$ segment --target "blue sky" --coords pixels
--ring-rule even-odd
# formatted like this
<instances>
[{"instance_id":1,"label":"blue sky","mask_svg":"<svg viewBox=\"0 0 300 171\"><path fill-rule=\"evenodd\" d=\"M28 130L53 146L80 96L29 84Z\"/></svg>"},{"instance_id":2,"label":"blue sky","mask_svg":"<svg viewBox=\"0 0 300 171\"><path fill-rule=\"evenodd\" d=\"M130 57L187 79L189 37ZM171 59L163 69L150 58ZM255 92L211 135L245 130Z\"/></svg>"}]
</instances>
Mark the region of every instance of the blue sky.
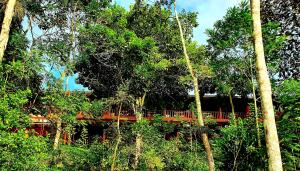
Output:
<instances>
[{"instance_id":1,"label":"blue sky","mask_svg":"<svg viewBox=\"0 0 300 171\"><path fill-rule=\"evenodd\" d=\"M207 37L205 34L205 30L209 28L212 28L214 23L225 15L227 9L232 6L237 5L242 1L240 0L177 0L177 10L180 11L183 9L190 11L198 12L198 16L197 20L199 24L200 25L196 28L195 28L193 33L194 35L194 40L199 42L201 44L206 44L206 41ZM69 89L72 90L88 90L79 84L76 84L76 79L79 75L76 75L69 77ZM113 2L118 4L122 6L126 9L128 10L130 5L134 3L134 0L113 0ZM54 75L59 78L61 74L57 71L53 71ZM33 30L39 32L38 28Z\"/></svg>"}]
</instances>

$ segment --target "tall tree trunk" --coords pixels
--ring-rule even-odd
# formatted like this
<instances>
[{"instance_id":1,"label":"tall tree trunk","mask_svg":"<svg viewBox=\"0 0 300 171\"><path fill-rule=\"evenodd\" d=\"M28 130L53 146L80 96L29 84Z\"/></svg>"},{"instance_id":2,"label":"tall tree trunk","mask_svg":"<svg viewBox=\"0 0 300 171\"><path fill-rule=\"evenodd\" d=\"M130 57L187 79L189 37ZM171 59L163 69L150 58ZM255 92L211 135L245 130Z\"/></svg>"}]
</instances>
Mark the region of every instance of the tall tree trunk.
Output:
<instances>
[{"instance_id":1,"label":"tall tree trunk","mask_svg":"<svg viewBox=\"0 0 300 171\"><path fill-rule=\"evenodd\" d=\"M266 143L268 153L269 161L269 171L283 171L280 149L277 132L276 126L273 106L272 99L272 92L271 85L266 65L264 54L264 49L263 44L261 27L260 12L260 0L251 0L251 10L253 21L253 33L255 49L256 61L256 70L257 70L260 93L262 101L262 109L264 117L264 127L265 131Z\"/></svg>"},{"instance_id":2,"label":"tall tree trunk","mask_svg":"<svg viewBox=\"0 0 300 171\"><path fill-rule=\"evenodd\" d=\"M141 154L142 140L142 135L139 133L137 133L136 140L136 147L134 163L133 168L136 170L138 168L139 158ZM143 116L141 115L143 115L142 110L144 103L144 102L146 95L146 91L143 96L144 97L140 97L137 101L137 106L135 110L134 108L134 110L136 114L137 119L137 123L142 121Z\"/></svg>"},{"instance_id":3,"label":"tall tree trunk","mask_svg":"<svg viewBox=\"0 0 300 171\"><path fill-rule=\"evenodd\" d=\"M138 168L139 158L141 154L142 138L142 137L140 133L137 133L136 140L136 146L135 153L134 166L135 171ZM142 114L143 113L137 112L138 114L136 115L140 115L137 118L137 122L140 122L142 118L141 116Z\"/></svg>"},{"instance_id":4,"label":"tall tree trunk","mask_svg":"<svg viewBox=\"0 0 300 171\"><path fill-rule=\"evenodd\" d=\"M57 117L56 122L56 133L54 141L54 145L53 146L54 150L58 149L59 142L62 130L62 125L61 127L62 122L61 120L61 116L60 114L56 114ZM64 83L63 82L66 75L65 71L63 71L62 75L61 73L60 82Z\"/></svg>"},{"instance_id":5,"label":"tall tree trunk","mask_svg":"<svg viewBox=\"0 0 300 171\"><path fill-rule=\"evenodd\" d=\"M186 61L187 67L193 79L194 92L195 96L196 106L197 112L197 116L198 122L200 127L204 126L203 116L201 106L200 96L199 91L198 84L198 80L194 73L192 65L189 57L187 53L185 42L181 25L176 9L176 3L175 5L175 9L174 7L175 15L178 25L179 29L182 43L184 54ZM202 135L201 135L205 150L207 154L207 157L209 165L209 169L210 171L214 171L215 170L215 166L212 151L209 142L207 133L204 133L203 131Z\"/></svg>"},{"instance_id":6,"label":"tall tree trunk","mask_svg":"<svg viewBox=\"0 0 300 171\"><path fill-rule=\"evenodd\" d=\"M56 133L54 141L53 149L56 150L58 149L59 143L60 138L62 130L61 121L61 120L59 117L56 122L56 128L57 126L56 131Z\"/></svg>"},{"instance_id":7,"label":"tall tree trunk","mask_svg":"<svg viewBox=\"0 0 300 171\"><path fill-rule=\"evenodd\" d=\"M118 148L121 141L121 137L120 126L120 116L122 108L122 102L119 107L118 113L117 126L117 140L113 155L112 163L111 167L111 171L114 171L115 169L115 163L117 156Z\"/></svg>"},{"instance_id":8,"label":"tall tree trunk","mask_svg":"<svg viewBox=\"0 0 300 171\"><path fill-rule=\"evenodd\" d=\"M77 8L77 3L74 4L74 8L73 11L70 7L69 11L70 15L70 33L70 39L71 47L69 52L69 56L68 63L72 65L75 54L76 42L76 38L75 34L76 30L76 17L75 12ZM67 75L65 87L65 90L68 91L69 85L69 75ZM65 73L67 69L67 65L64 71Z\"/></svg>"},{"instance_id":9,"label":"tall tree trunk","mask_svg":"<svg viewBox=\"0 0 300 171\"><path fill-rule=\"evenodd\" d=\"M252 90L254 105L255 118L256 122L257 140L258 138L258 146L261 147L261 141L260 130L259 125L258 110L256 96L256 90L254 80L252 65L252 61L250 57L250 68L251 76Z\"/></svg>"},{"instance_id":10,"label":"tall tree trunk","mask_svg":"<svg viewBox=\"0 0 300 171\"><path fill-rule=\"evenodd\" d=\"M3 58L6 47L8 42L10 29L11 22L14 14L14 9L16 2L16 0L8 0L7 5L6 3L6 8L2 25L0 36L0 63L2 63Z\"/></svg>"}]
</instances>

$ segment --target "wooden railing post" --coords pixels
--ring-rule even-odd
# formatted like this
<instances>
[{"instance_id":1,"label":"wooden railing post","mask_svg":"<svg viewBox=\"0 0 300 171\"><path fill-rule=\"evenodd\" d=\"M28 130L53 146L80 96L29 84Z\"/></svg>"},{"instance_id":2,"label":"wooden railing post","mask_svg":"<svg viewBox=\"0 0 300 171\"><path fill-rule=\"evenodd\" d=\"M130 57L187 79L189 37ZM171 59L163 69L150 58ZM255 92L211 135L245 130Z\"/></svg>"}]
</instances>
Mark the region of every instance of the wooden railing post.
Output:
<instances>
[{"instance_id":1,"label":"wooden railing post","mask_svg":"<svg viewBox=\"0 0 300 171\"><path fill-rule=\"evenodd\" d=\"M63 140L64 144L67 144L67 133L68 132L64 131L63 136Z\"/></svg>"}]
</instances>

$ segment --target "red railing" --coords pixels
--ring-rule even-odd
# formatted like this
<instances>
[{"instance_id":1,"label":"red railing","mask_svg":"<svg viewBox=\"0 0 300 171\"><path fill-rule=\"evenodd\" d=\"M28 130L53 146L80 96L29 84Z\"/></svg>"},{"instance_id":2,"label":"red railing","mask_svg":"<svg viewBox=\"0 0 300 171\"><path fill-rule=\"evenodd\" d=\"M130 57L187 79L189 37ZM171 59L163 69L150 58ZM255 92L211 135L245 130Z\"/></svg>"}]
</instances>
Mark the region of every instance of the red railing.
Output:
<instances>
[{"instance_id":1,"label":"red railing","mask_svg":"<svg viewBox=\"0 0 300 171\"><path fill-rule=\"evenodd\" d=\"M191 111L187 110L164 110L162 111L154 111L156 112L149 111L145 111L143 112L143 116L145 119L152 120L154 119L154 115L157 114L164 116L161 118L165 121L176 121L174 122L183 121L189 121L196 120L197 116ZM203 119L218 122L229 122L229 117L231 114L231 112L211 111L203 111ZM115 110L111 110L109 111L105 111L100 119L103 120L116 120L118 117L118 112ZM125 111L121 111L120 116L120 120L135 121L136 121L136 118L133 112ZM241 118L245 117L245 113L241 112L235 112L236 117L241 117Z\"/></svg>"},{"instance_id":2,"label":"red railing","mask_svg":"<svg viewBox=\"0 0 300 171\"><path fill-rule=\"evenodd\" d=\"M154 115L157 114L162 116L162 120L167 121L173 122L188 121L192 121L197 120L197 115L193 112L189 110L165 110L161 111L143 111L143 117L148 120L152 120L154 119ZM203 117L206 122L212 121L213 122L217 122L224 123L229 122L229 118L231 114L231 112L214 111L203 111ZM91 116L87 115L85 115L81 112L78 113L76 117L79 120L93 120L98 121L96 120L110 121L117 120L118 118L118 111L116 110L109 110L111 111L107 111L103 112L102 116L95 118ZM123 121L136 121L136 115L131 111L124 111L126 110L120 112L120 120ZM31 118L32 124L39 124L37 123L49 124L49 122L45 117L38 115L39 116L31 115L30 114ZM235 112L236 117L242 118L246 118L246 113L240 112Z\"/></svg>"},{"instance_id":3,"label":"red railing","mask_svg":"<svg viewBox=\"0 0 300 171\"><path fill-rule=\"evenodd\" d=\"M191 122L197 120L197 116L191 111L187 110L165 110L161 111L144 111L143 114L144 118L148 120L153 120L155 114L161 115L163 121L170 122L175 122L177 123L183 121ZM34 115L30 114L31 122L31 128L29 129L34 129L38 134L44 136L48 134L47 131L49 129L50 121L46 117L39 115ZM96 118L89 115L85 115L79 111L76 117L78 120L91 120L96 122L99 121L118 121L118 111L116 110L104 111L101 117ZM231 112L213 111L203 111L203 117L206 123L210 121L222 124L223 123L228 123ZM119 119L122 121L127 121L134 122L137 120L135 114L132 112L123 110L125 111L121 111ZM239 112L235 112L236 117L244 118L247 117L247 113ZM47 129L44 129L45 124L47 127ZM64 133L64 137L66 136Z\"/></svg>"}]
</instances>

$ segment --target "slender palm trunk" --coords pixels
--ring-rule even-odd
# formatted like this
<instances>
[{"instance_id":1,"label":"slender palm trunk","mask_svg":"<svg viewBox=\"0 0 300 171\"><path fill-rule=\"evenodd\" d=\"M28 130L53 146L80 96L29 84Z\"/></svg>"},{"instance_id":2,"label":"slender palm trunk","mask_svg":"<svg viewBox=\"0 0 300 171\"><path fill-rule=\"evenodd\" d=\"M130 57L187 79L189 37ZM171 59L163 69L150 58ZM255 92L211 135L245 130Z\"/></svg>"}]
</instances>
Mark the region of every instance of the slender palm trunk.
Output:
<instances>
[{"instance_id":1,"label":"slender palm trunk","mask_svg":"<svg viewBox=\"0 0 300 171\"><path fill-rule=\"evenodd\" d=\"M250 57L250 69L251 75L252 91L254 103L254 110L255 114L256 126L257 136L258 142L258 146L261 147L261 141L260 130L259 125L258 110L256 96L256 90L255 86L253 73L252 66L252 61Z\"/></svg>"},{"instance_id":2,"label":"slender palm trunk","mask_svg":"<svg viewBox=\"0 0 300 171\"><path fill-rule=\"evenodd\" d=\"M6 3L6 8L2 25L0 36L0 63L2 62L5 50L8 42L10 29L11 22L14 14L14 9L16 2L16 0L8 0L7 5Z\"/></svg>"},{"instance_id":3,"label":"slender palm trunk","mask_svg":"<svg viewBox=\"0 0 300 171\"><path fill-rule=\"evenodd\" d=\"M273 106L272 99L272 92L270 80L269 78L265 60L263 44L261 27L260 12L260 0L252 0L251 3L253 23L253 33L255 49L256 61L256 68L257 72L260 91L262 102L262 109L264 117L264 125L266 141L267 150L269 159L269 171L281 171L283 170L280 150L279 143L276 126Z\"/></svg>"},{"instance_id":4,"label":"slender palm trunk","mask_svg":"<svg viewBox=\"0 0 300 171\"><path fill-rule=\"evenodd\" d=\"M54 141L53 149L56 150L58 149L59 143L60 138L62 130L61 121L61 120L59 117L56 122L56 128L57 126L56 131L56 133Z\"/></svg>"},{"instance_id":5,"label":"slender palm trunk","mask_svg":"<svg viewBox=\"0 0 300 171\"><path fill-rule=\"evenodd\" d=\"M118 148L121 141L121 137L120 126L120 116L122 108L122 102L119 107L118 113L117 128L117 140L113 155L111 169L111 171L114 171L115 169L115 163L117 156Z\"/></svg>"},{"instance_id":6,"label":"slender palm trunk","mask_svg":"<svg viewBox=\"0 0 300 171\"><path fill-rule=\"evenodd\" d=\"M190 59L187 53L185 42L181 25L180 21L177 14L176 9L174 9L176 18L180 32L181 39L183 48L184 54L186 61L187 66L191 76L192 76L193 80L193 82L195 97L197 113L197 117L199 125L200 126L204 126L203 116L201 106L200 96L199 91L198 84L198 80L194 73ZM207 154L207 157L209 165L209 169L210 171L214 171L215 169L214 161L212 151L209 142L207 133L202 133L202 135L201 135L205 150Z\"/></svg>"}]
</instances>

